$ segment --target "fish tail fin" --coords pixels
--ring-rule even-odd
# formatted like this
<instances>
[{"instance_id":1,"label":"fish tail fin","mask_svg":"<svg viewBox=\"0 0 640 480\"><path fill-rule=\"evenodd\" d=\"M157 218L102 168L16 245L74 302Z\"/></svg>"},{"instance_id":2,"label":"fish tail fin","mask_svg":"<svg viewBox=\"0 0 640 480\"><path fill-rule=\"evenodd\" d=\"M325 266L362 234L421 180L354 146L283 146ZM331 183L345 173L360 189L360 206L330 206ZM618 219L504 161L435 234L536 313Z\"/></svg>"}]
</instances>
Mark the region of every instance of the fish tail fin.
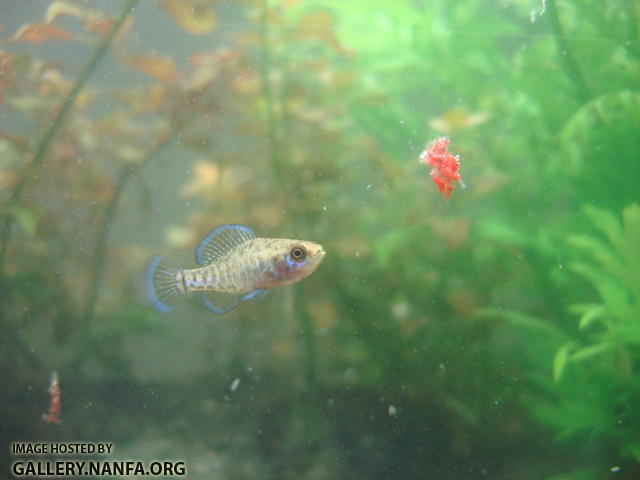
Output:
<instances>
[{"instance_id":1,"label":"fish tail fin","mask_svg":"<svg viewBox=\"0 0 640 480\"><path fill-rule=\"evenodd\" d=\"M145 279L146 292L153 306L161 313L167 313L175 308L169 302L176 294L181 292L178 281L176 278L178 270L169 264L167 257L160 255L156 255L151 258L147 268Z\"/></svg>"}]
</instances>

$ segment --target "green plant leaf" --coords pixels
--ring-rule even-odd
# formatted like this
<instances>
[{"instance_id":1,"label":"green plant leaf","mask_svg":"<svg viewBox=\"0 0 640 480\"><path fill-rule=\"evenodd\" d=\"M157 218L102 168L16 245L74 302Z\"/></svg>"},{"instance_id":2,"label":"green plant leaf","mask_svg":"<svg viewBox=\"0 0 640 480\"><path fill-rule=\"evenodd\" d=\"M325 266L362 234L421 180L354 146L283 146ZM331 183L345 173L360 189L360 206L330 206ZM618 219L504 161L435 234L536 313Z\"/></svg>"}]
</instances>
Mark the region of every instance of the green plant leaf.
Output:
<instances>
[{"instance_id":1,"label":"green plant leaf","mask_svg":"<svg viewBox=\"0 0 640 480\"><path fill-rule=\"evenodd\" d=\"M604 303L615 316L626 318L631 315L633 311L630 302L628 291L622 286L620 282L605 273L601 270L585 263L577 262L569 264L569 268L573 271L580 274L590 281L597 290Z\"/></svg>"},{"instance_id":2,"label":"green plant leaf","mask_svg":"<svg viewBox=\"0 0 640 480\"><path fill-rule=\"evenodd\" d=\"M4 213L13 217L28 235L32 236L35 234L38 222L37 215L34 211L26 207L14 205L15 206L9 206L4 209Z\"/></svg>"},{"instance_id":3,"label":"green plant leaf","mask_svg":"<svg viewBox=\"0 0 640 480\"><path fill-rule=\"evenodd\" d=\"M631 455L636 461L640 461L640 443L633 443L627 447Z\"/></svg>"},{"instance_id":4,"label":"green plant leaf","mask_svg":"<svg viewBox=\"0 0 640 480\"><path fill-rule=\"evenodd\" d=\"M575 247L580 248L589 252L609 273L618 275L625 270L621 257L612 252L610 248L600 241L590 236L582 235L577 235L569 237L569 244Z\"/></svg>"},{"instance_id":5,"label":"green plant leaf","mask_svg":"<svg viewBox=\"0 0 640 480\"><path fill-rule=\"evenodd\" d=\"M568 342L561 346L556 352L553 363L553 376L554 382L557 382L561 379L569 358L569 351L573 346L573 342Z\"/></svg>"},{"instance_id":6,"label":"green plant leaf","mask_svg":"<svg viewBox=\"0 0 640 480\"><path fill-rule=\"evenodd\" d=\"M617 245L622 236L622 227L621 223L615 215L607 210L591 206L586 206L584 209L585 214L590 217L595 226L605 233L612 244Z\"/></svg>"},{"instance_id":7,"label":"green plant leaf","mask_svg":"<svg viewBox=\"0 0 640 480\"><path fill-rule=\"evenodd\" d=\"M601 343L593 345L578 350L570 356L570 360L578 362L586 360L592 357L603 353L615 347L616 345L612 343Z\"/></svg>"},{"instance_id":8,"label":"green plant leaf","mask_svg":"<svg viewBox=\"0 0 640 480\"><path fill-rule=\"evenodd\" d=\"M601 318L605 315L607 311L605 305L597 305L584 313L581 317L579 321L579 329L584 329L591 325L592 323Z\"/></svg>"},{"instance_id":9,"label":"green plant leaf","mask_svg":"<svg viewBox=\"0 0 640 480\"><path fill-rule=\"evenodd\" d=\"M593 309L598 307L602 305L601 303L581 303L577 304L573 304L568 307L568 312L578 315L582 315Z\"/></svg>"},{"instance_id":10,"label":"green plant leaf","mask_svg":"<svg viewBox=\"0 0 640 480\"><path fill-rule=\"evenodd\" d=\"M566 339L567 335L552 324L534 316L511 310L485 309L480 309L475 312L475 316L482 317L491 317L503 319L514 325L523 327L541 332L563 340Z\"/></svg>"},{"instance_id":11,"label":"green plant leaf","mask_svg":"<svg viewBox=\"0 0 640 480\"><path fill-rule=\"evenodd\" d=\"M624 279L625 283L634 293L636 302L640 304L640 248L638 247L640 244L640 205L634 204L623 210L624 234L623 243L619 245L615 245L621 252L625 262L626 269L624 273Z\"/></svg>"}]
</instances>

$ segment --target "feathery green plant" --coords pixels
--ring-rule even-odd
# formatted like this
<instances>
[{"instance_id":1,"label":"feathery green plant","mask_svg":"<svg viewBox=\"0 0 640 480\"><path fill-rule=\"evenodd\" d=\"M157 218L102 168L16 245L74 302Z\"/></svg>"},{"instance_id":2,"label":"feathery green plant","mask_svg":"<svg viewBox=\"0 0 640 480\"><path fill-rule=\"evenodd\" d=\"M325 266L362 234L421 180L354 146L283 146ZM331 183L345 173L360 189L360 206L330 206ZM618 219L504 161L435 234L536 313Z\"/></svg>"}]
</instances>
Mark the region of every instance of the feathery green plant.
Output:
<instances>
[{"instance_id":1,"label":"feathery green plant","mask_svg":"<svg viewBox=\"0 0 640 480\"><path fill-rule=\"evenodd\" d=\"M579 328L586 336L583 342L567 342L558 349L554 361L554 379L559 382L568 364L601 360L603 356L609 356L610 361L603 364L620 379L628 379L631 374L632 360L640 356L640 350L634 352L640 345L640 206L635 204L623 210L623 223L608 211L593 207L585 207L585 212L592 220L594 224L607 238L607 243L591 235L575 235L569 238L570 245L590 255L592 261L576 261L570 265L571 270L581 275L594 286L600 297L600 302L570 305L570 311L580 315Z\"/></svg>"},{"instance_id":2,"label":"feathery green plant","mask_svg":"<svg viewBox=\"0 0 640 480\"><path fill-rule=\"evenodd\" d=\"M529 361L540 369L531 371L529 378L537 394L525 394L524 400L535 417L555 430L559 440L568 440L584 445L582 449L595 464L616 462L622 464L626 461L640 460L640 416L634 407L640 398L640 284L640 205L633 204L622 211L622 220L607 210L589 206L583 210L601 234L572 235L567 241L577 258L569 264L569 271L583 277L597 291L598 301L570 304L566 310L571 316L578 315L577 329L558 319L550 320L516 311L491 309L477 312L482 316L499 316L516 328L528 331ZM585 470L576 471L561 478L595 478L603 465L585 474ZM552 375L549 375L549 355L553 353Z\"/></svg>"}]
</instances>

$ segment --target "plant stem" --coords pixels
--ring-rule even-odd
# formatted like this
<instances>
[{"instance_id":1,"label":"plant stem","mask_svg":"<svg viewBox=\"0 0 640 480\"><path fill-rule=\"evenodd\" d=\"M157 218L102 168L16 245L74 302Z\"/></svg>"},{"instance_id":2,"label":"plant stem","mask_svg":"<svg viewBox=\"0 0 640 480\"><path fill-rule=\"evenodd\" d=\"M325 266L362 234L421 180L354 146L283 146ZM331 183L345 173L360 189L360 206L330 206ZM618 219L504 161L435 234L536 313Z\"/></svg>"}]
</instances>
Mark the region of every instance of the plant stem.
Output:
<instances>
[{"instance_id":1,"label":"plant stem","mask_svg":"<svg viewBox=\"0 0 640 480\"><path fill-rule=\"evenodd\" d=\"M95 313L95 308L98 296L99 288L102 282L104 266L104 261L107 245L108 238L114 222L114 218L122 195L130 179L146 165L151 159L155 155L169 144L175 137L179 130L174 128L162 136L147 154L142 162L138 164L128 165L124 165L117 176L115 192L106 206L102 224L98 233L93 261L91 280L88 296L83 318L84 318L83 329L90 324Z\"/></svg>"},{"instance_id":2,"label":"plant stem","mask_svg":"<svg viewBox=\"0 0 640 480\"><path fill-rule=\"evenodd\" d=\"M284 88L281 98L281 116L277 117L275 107L276 101L273 91L269 73L271 62L271 54L269 42L269 32L268 17L269 7L268 0L261 0L260 35L261 55L260 64L260 73L262 89L265 105L270 157L272 171L278 184L283 186L286 193L297 199L293 204L305 206L304 192L296 175L288 171L286 165L288 147L285 143L287 135L279 135L278 127L287 131L288 123L286 90ZM302 340L305 347L305 376L309 390L313 398L317 389L317 383L315 361L315 334L312 321L305 309L300 296L296 296L294 303L294 310L299 320L302 332ZM304 210L296 209L292 224L298 219L304 228Z\"/></svg>"},{"instance_id":3,"label":"plant stem","mask_svg":"<svg viewBox=\"0 0 640 480\"><path fill-rule=\"evenodd\" d=\"M268 23L268 0L262 0L261 5L260 30L260 44L261 48L260 69L261 86L265 104L265 109L267 125L267 133L269 145L269 156L272 168L277 178L284 179L284 170L282 166L280 143L277 128L277 124L278 120L275 113L273 91L270 77L269 76L270 54Z\"/></svg>"},{"instance_id":4,"label":"plant stem","mask_svg":"<svg viewBox=\"0 0 640 480\"><path fill-rule=\"evenodd\" d=\"M625 42L625 46L636 58L640 57L640 50L638 47L638 17L635 10L635 4L634 0L625 0L625 14L627 21L627 34L628 42Z\"/></svg>"},{"instance_id":5,"label":"plant stem","mask_svg":"<svg viewBox=\"0 0 640 480\"><path fill-rule=\"evenodd\" d=\"M87 81L110 47L115 37L122 27L126 19L130 14L139 0L128 0L111 29L96 50L64 101L56 118L40 140L27 170L17 183L10 198L10 203L16 203L20 201L30 173L41 165L53 141L63 124L74 103ZM8 243L12 232L13 216L6 216L0 239L0 272L2 271Z\"/></svg>"},{"instance_id":6,"label":"plant stem","mask_svg":"<svg viewBox=\"0 0 640 480\"><path fill-rule=\"evenodd\" d=\"M580 68L565 37L563 29L561 25L556 7L556 0L548 0L546 3L547 9L558 50L561 62L569 78L575 87L576 95L582 103L588 102L592 97L592 93Z\"/></svg>"}]
</instances>

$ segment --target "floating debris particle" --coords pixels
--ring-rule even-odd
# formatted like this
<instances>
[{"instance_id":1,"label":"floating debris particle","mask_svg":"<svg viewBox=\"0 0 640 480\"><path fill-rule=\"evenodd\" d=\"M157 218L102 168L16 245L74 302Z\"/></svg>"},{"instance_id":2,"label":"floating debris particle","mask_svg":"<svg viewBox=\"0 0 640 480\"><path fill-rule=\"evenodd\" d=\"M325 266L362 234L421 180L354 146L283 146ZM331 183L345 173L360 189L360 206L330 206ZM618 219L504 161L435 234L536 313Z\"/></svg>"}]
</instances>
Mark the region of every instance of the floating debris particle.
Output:
<instances>
[{"instance_id":1,"label":"floating debris particle","mask_svg":"<svg viewBox=\"0 0 640 480\"><path fill-rule=\"evenodd\" d=\"M53 372L51 378L50 389L49 387L50 400L49 413L42 415L43 420L48 423L61 423L60 417L61 401L61 393L59 385L59 378L57 372Z\"/></svg>"},{"instance_id":2,"label":"floating debris particle","mask_svg":"<svg viewBox=\"0 0 640 480\"><path fill-rule=\"evenodd\" d=\"M429 143L420 156L420 163L430 167L430 175L436 187L446 200L449 200L454 189L458 183L463 189L465 186L458 171L459 169L459 160L457 156L453 156L447 149L450 141L447 137L440 137Z\"/></svg>"},{"instance_id":3,"label":"floating debris particle","mask_svg":"<svg viewBox=\"0 0 640 480\"><path fill-rule=\"evenodd\" d=\"M236 378L232 383L230 386L230 390L231 392L235 392L237 389L240 383L240 379L238 378Z\"/></svg>"},{"instance_id":4,"label":"floating debris particle","mask_svg":"<svg viewBox=\"0 0 640 480\"><path fill-rule=\"evenodd\" d=\"M390 405L388 408L388 414L391 416L395 416L397 413L397 409L394 405Z\"/></svg>"}]
</instances>

